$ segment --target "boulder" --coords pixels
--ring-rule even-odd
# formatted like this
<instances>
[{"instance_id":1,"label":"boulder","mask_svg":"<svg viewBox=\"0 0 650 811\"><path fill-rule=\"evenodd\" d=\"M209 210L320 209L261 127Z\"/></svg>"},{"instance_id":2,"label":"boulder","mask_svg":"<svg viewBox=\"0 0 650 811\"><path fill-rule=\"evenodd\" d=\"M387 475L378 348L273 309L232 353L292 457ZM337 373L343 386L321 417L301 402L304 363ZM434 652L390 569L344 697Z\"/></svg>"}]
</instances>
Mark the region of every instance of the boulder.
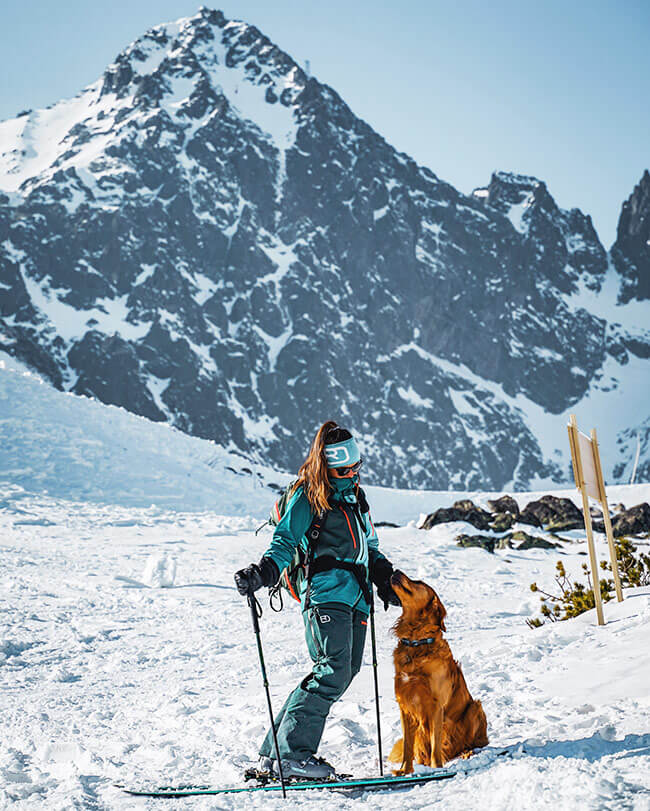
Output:
<instances>
[{"instance_id":1,"label":"boulder","mask_svg":"<svg viewBox=\"0 0 650 811\"><path fill-rule=\"evenodd\" d=\"M527 533L522 531L518 531L510 534L510 539L513 541L522 541L516 548L519 550L523 550L535 548L548 549L553 549L558 547L558 545L539 537L530 535Z\"/></svg>"},{"instance_id":2,"label":"boulder","mask_svg":"<svg viewBox=\"0 0 650 811\"><path fill-rule=\"evenodd\" d=\"M481 530L485 530L490 529L490 523L492 519L492 515L486 511L478 507L470 500L461 500L455 502L451 508L440 508L433 513L428 515L421 526L422 529L429 529L438 524L456 521L464 521L469 523Z\"/></svg>"},{"instance_id":3,"label":"boulder","mask_svg":"<svg viewBox=\"0 0 650 811\"><path fill-rule=\"evenodd\" d=\"M488 501L488 505L491 511L498 514L503 513L509 513L518 517L520 511L517 503L514 498L508 495L504 495L497 499Z\"/></svg>"},{"instance_id":4,"label":"boulder","mask_svg":"<svg viewBox=\"0 0 650 811\"><path fill-rule=\"evenodd\" d=\"M457 545L465 548L474 547L480 548L490 553L494 553L496 543L496 539L492 537L479 535L471 536L464 534L462 534L456 537Z\"/></svg>"},{"instance_id":5,"label":"boulder","mask_svg":"<svg viewBox=\"0 0 650 811\"><path fill-rule=\"evenodd\" d=\"M518 517L519 523L525 523L552 531L558 531L583 528L584 524L582 513L574 503L569 498L561 498L550 495L546 495L541 498L528 504Z\"/></svg>"},{"instance_id":6,"label":"boulder","mask_svg":"<svg viewBox=\"0 0 650 811\"><path fill-rule=\"evenodd\" d=\"M490 526L493 531L498 532L503 532L511 528L517 519L515 515L509 512L501 512L494 515Z\"/></svg>"},{"instance_id":7,"label":"boulder","mask_svg":"<svg viewBox=\"0 0 650 811\"><path fill-rule=\"evenodd\" d=\"M650 506L647 501L617 513L612 522L613 533L617 538L628 534L635 535L650 532Z\"/></svg>"},{"instance_id":8,"label":"boulder","mask_svg":"<svg viewBox=\"0 0 650 811\"><path fill-rule=\"evenodd\" d=\"M554 549L559 547L559 545L543 538L531 535L523 531L517 531L509 533L501 538L483 535L473 535L461 534L456 537L457 545L466 548L474 547L483 549L493 554L496 549L509 549L515 547L515 542L517 542L516 549L520 550L524 550L536 548L543 549Z\"/></svg>"}]
</instances>

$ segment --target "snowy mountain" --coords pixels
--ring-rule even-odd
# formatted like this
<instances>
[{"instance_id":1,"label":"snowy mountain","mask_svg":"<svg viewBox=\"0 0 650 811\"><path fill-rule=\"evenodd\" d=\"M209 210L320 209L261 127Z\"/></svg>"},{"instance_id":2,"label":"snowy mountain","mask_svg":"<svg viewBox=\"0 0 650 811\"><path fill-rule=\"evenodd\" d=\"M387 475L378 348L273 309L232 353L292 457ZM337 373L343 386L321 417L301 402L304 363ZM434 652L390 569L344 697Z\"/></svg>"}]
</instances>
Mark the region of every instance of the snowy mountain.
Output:
<instances>
[{"instance_id":1,"label":"snowy mountain","mask_svg":"<svg viewBox=\"0 0 650 811\"><path fill-rule=\"evenodd\" d=\"M203 7L195 16L152 29L122 52L99 80L72 99L0 124L0 340L4 349L45 376L57 388L98 398L284 470L295 470L305 453L305 438L328 416L352 425L364 445L369 478L385 484L433 488L485 488L568 480L564 421L570 409L588 426L599 426L607 479L628 477L638 435L643 439L639 478L650 476L650 426L647 406L650 336L647 326L647 280L648 174L624 207L611 261L584 213L559 209L543 182L526 176L495 172L488 186L465 196L383 140L330 89L305 72L255 28Z\"/></svg>"}]
</instances>

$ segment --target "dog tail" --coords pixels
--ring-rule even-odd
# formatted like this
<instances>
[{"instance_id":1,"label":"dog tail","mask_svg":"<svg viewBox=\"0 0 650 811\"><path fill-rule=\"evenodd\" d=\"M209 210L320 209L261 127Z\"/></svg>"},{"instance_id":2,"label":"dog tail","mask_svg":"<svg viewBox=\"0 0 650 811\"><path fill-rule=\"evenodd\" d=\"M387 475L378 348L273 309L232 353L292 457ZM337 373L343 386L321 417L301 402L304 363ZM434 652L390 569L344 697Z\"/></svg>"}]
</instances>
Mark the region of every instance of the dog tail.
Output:
<instances>
[{"instance_id":1,"label":"dog tail","mask_svg":"<svg viewBox=\"0 0 650 811\"><path fill-rule=\"evenodd\" d=\"M403 738L399 738L396 742L387 758L389 762L396 763L401 763L403 759Z\"/></svg>"}]
</instances>

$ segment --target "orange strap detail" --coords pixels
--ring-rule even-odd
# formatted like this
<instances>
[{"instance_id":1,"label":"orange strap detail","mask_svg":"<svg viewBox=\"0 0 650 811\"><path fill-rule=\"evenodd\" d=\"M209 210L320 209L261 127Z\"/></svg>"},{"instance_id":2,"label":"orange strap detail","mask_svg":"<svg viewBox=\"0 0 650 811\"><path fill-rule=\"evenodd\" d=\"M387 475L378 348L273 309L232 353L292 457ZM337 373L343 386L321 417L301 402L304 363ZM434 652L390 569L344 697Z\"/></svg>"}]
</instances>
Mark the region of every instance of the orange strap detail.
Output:
<instances>
[{"instance_id":1,"label":"orange strap detail","mask_svg":"<svg viewBox=\"0 0 650 811\"><path fill-rule=\"evenodd\" d=\"M288 578L286 578L287 585L290 592L292 596L296 601L300 602L299 598L295 593Z\"/></svg>"},{"instance_id":2,"label":"orange strap detail","mask_svg":"<svg viewBox=\"0 0 650 811\"><path fill-rule=\"evenodd\" d=\"M348 516L343 507L339 504L339 506L345 517L351 534L353 539L353 544L355 549L357 548L356 539L349 520Z\"/></svg>"}]
</instances>

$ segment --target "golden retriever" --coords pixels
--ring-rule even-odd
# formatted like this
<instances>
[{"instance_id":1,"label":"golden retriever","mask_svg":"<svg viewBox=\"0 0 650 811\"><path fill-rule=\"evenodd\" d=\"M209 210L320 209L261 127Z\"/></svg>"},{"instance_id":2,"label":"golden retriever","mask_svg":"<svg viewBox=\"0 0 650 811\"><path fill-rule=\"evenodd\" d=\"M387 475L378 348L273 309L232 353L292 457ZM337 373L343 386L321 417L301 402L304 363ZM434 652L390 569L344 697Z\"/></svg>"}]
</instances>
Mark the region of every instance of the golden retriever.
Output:
<instances>
[{"instance_id":1,"label":"golden retriever","mask_svg":"<svg viewBox=\"0 0 650 811\"><path fill-rule=\"evenodd\" d=\"M426 766L441 767L449 760L460 755L470 755L473 749L488 745L486 717L480 701L472 700L462 672L442 634L446 630L444 622L446 611L434 589L421 581L414 581L398 570L391 577L391 584L401 602L403 610L393 629L399 641L394 653L395 677L395 695L400 708L403 737L396 742L389 756L389 761L402 764L393 774L402 775L412 772L414 760ZM421 644L407 644L414 641Z\"/></svg>"}]
</instances>

